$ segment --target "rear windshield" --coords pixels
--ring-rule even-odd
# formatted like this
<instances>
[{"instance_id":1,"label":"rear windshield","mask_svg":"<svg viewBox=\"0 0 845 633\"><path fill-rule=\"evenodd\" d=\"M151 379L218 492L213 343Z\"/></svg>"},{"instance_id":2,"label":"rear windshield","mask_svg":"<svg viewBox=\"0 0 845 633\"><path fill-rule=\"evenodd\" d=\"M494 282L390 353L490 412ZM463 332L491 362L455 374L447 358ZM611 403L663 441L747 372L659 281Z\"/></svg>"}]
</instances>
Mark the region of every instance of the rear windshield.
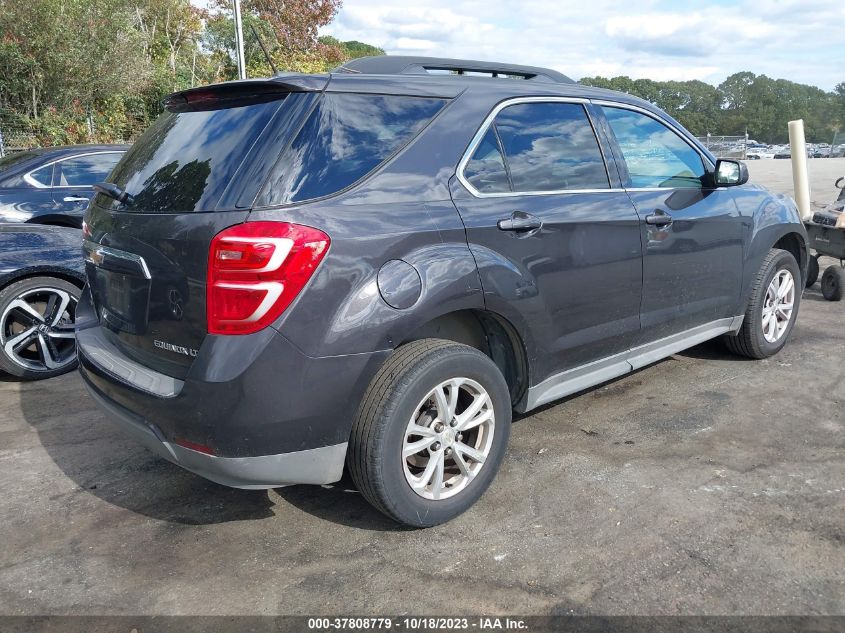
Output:
<instances>
[{"instance_id":1,"label":"rear windshield","mask_svg":"<svg viewBox=\"0 0 845 633\"><path fill-rule=\"evenodd\" d=\"M309 200L337 193L367 175L392 155L422 129L446 103L443 99L402 96L342 93L326 93L311 113L289 148L275 166L257 202L257 206L268 206Z\"/></svg>"},{"instance_id":2,"label":"rear windshield","mask_svg":"<svg viewBox=\"0 0 845 633\"><path fill-rule=\"evenodd\" d=\"M134 197L134 201L126 205L127 210L149 213L172 213L214 210L218 201L258 137L284 101L285 97L271 102L209 111L187 112L164 112L136 142L111 174L110 180ZM100 195L99 203L118 204Z\"/></svg>"},{"instance_id":3,"label":"rear windshield","mask_svg":"<svg viewBox=\"0 0 845 633\"><path fill-rule=\"evenodd\" d=\"M384 95L333 93L324 94L302 124L302 114L289 116L309 101L305 93L293 93L270 102L207 111L165 112L138 140L112 172L110 179L134 198L121 209L145 213L179 213L215 210L224 194L243 164L244 178L251 180L259 171L264 185L256 203L260 206L277 205L323 197L338 192L364 177L397 151L429 122L445 103L443 99ZM98 204L117 207L119 203L99 194Z\"/></svg>"},{"instance_id":4,"label":"rear windshield","mask_svg":"<svg viewBox=\"0 0 845 633\"><path fill-rule=\"evenodd\" d=\"M4 170L39 156L40 152L24 151L20 151L7 154L6 156L0 159L0 171Z\"/></svg>"}]
</instances>

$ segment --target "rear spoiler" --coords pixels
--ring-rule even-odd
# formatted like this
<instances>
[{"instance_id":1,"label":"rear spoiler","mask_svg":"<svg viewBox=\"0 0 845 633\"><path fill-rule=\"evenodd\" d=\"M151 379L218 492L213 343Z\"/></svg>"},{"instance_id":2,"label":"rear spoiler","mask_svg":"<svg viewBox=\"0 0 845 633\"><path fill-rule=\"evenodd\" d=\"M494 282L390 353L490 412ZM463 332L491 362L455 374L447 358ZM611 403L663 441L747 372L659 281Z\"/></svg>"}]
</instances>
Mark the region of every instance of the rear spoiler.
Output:
<instances>
[{"instance_id":1,"label":"rear spoiler","mask_svg":"<svg viewBox=\"0 0 845 633\"><path fill-rule=\"evenodd\" d=\"M281 73L272 78L232 81L185 90L168 95L163 102L164 108L171 112L188 112L217 110L277 100L292 92L319 92L324 90L329 80L329 74L320 75L289 73Z\"/></svg>"}]
</instances>

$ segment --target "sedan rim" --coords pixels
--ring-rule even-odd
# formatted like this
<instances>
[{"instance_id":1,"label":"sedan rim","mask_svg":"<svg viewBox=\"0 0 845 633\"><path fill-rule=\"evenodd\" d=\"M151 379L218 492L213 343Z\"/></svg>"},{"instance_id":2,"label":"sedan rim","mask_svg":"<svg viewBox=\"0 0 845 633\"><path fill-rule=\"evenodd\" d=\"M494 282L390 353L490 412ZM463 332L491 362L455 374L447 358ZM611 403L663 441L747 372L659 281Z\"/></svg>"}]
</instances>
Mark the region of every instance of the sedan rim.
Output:
<instances>
[{"instance_id":1,"label":"sedan rim","mask_svg":"<svg viewBox=\"0 0 845 633\"><path fill-rule=\"evenodd\" d=\"M425 499L442 500L458 494L477 476L489 456L492 445L495 423L494 407L489 394L477 381L460 377L442 382L429 392L416 408L405 430L402 452L402 461L406 480L414 492Z\"/></svg>"},{"instance_id":2,"label":"sedan rim","mask_svg":"<svg viewBox=\"0 0 845 633\"><path fill-rule=\"evenodd\" d=\"M762 311L762 328L765 339L770 343L775 343L783 336L792 318L795 298L795 284L793 276L790 271L785 269L777 272L768 287Z\"/></svg>"},{"instance_id":3,"label":"sedan rim","mask_svg":"<svg viewBox=\"0 0 845 633\"><path fill-rule=\"evenodd\" d=\"M44 372L62 369L75 360L75 343L74 324L77 299L63 289L42 287L23 292L9 304L0 316L0 344L7 358L16 364L30 371Z\"/></svg>"}]
</instances>

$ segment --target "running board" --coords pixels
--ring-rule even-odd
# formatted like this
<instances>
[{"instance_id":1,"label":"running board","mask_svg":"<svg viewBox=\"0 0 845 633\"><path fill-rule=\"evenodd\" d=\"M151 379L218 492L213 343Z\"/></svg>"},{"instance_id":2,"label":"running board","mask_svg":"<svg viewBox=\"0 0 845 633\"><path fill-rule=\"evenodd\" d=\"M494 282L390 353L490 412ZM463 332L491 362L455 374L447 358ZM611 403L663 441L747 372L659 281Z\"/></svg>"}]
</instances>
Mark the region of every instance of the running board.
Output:
<instances>
[{"instance_id":1,"label":"running board","mask_svg":"<svg viewBox=\"0 0 845 633\"><path fill-rule=\"evenodd\" d=\"M723 334L739 332L744 316L738 316L717 320L653 342L633 348L624 352L554 375L528 390L523 406L518 406L517 411L526 412L553 401L621 376Z\"/></svg>"}]
</instances>

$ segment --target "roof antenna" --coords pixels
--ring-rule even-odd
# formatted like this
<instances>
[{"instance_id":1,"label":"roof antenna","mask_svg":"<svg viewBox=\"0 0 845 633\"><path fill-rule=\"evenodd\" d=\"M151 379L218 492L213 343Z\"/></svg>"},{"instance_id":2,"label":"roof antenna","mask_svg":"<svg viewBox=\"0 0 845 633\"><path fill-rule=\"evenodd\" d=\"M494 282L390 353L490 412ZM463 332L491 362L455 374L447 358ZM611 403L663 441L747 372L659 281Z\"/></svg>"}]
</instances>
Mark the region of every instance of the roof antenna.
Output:
<instances>
[{"instance_id":1,"label":"roof antenna","mask_svg":"<svg viewBox=\"0 0 845 633\"><path fill-rule=\"evenodd\" d=\"M269 54L262 40L256 30L253 24L250 25L251 30L263 52L264 55L274 74L274 75L279 73Z\"/></svg>"}]
</instances>

